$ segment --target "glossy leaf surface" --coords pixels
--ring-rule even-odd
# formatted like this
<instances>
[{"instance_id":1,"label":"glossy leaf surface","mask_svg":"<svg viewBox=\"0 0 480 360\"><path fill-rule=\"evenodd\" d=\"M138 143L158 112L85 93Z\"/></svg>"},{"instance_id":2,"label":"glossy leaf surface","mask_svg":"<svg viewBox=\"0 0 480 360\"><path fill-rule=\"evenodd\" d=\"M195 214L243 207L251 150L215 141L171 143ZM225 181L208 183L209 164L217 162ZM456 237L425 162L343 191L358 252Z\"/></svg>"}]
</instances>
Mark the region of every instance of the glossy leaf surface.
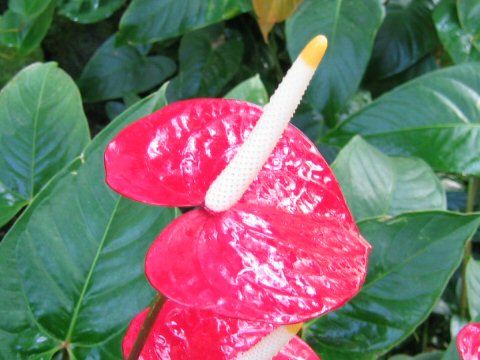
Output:
<instances>
[{"instance_id":1,"label":"glossy leaf surface","mask_svg":"<svg viewBox=\"0 0 480 360\"><path fill-rule=\"evenodd\" d=\"M480 358L480 323L471 323L466 326L461 330L457 336L456 344L462 360L474 360Z\"/></svg>"},{"instance_id":2,"label":"glossy leaf surface","mask_svg":"<svg viewBox=\"0 0 480 360\"><path fill-rule=\"evenodd\" d=\"M238 355L248 350L274 329L275 325L259 322L249 322L232 318L224 318L210 311L204 311L179 305L171 301L167 301L157 317L141 354L143 360L173 359L194 360L198 359L225 360L235 359ZM311 348L296 336L273 360L319 360ZM145 309L133 319L123 341L123 350L125 358L130 353L139 331L149 310Z\"/></svg>"},{"instance_id":3,"label":"glossy leaf surface","mask_svg":"<svg viewBox=\"0 0 480 360\"><path fill-rule=\"evenodd\" d=\"M475 318L480 315L480 261L477 261L472 258L468 261L466 276L467 289L470 317Z\"/></svg>"},{"instance_id":4,"label":"glossy leaf surface","mask_svg":"<svg viewBox=\"0 0 480 360\"><path fill-rule=\"evenodd\" d=\"M85 101L101 101L110 99L119 98L128 93L141 93L161 83L175 72L176 66L173 60L163 56L147 56L142 50L140 46L134 46L128 45L117 48L115 46L113 37L111 37L98 49L85 67L79 80L79 86L81 90Z\"/></svg>"},{"instance_id":5,"label":"glossy leaf surface","mask_svg":"<svg viewBox=\"0 0 480 360\"><path fill-rule=\"evenodd\" d=\"M110 190L104 182L103 154L106 144L117 131L130 122L164 105L164 94L158 93L134 106L118 118L85 149L82 157L78 158L54 178L36 198L0 244L0 264L2 276L0 280L0 347L6 359L15 358L12 354L23 358L49 352L67 342L71 357L86 358L81 354L90 354L92 359L100 359L100 354L112 359L120 358L120 347L114 347L118 335L122 333L133 315L150 302L153 293L144 278L143 261L147 249L153 239L174 216L174 210L145 206L120 197Z\"/></svg>"},{"instance_id":6,"label":"glossy leaf surface","mask_svg":"<svg viewBox=\"0 0 480 360\"><path fill-rule=\"evenodd\" d=\"M20 54L26 54L37 48L49 29L53 16L56 1L50 0L46 7L44 2L38 7L21 6L23 13L18 13L10 9L5 12L0 18L0 43L10 47L15 47Z\"/></svg>"},{"instance_id":7,"label":"glossy leaf surface","mask_svg":"<svg viewBox=\"0 0 480 360\"><path fill-rule=\"evenodd\" d=\"M408 1L400 0L389 1L386 7L387 14L378 32L372 53L372 57L369 64L369 70L370 76L379 79L385 78L400 73L434 50L437 45L437 40L436 31L431 18L431 14L434 4L432 0L412 0Z\"/></svg>"},{"instance_id":8,"label":"glossy leaf surface","mask_svg":"<svg viewBox=\"0 0 480 360\"><path fill-rule=\"evenodd\" d=\"M310 323L304 333L305 338L324 360L363 359L374 359L406 338L429 314L440 297L449 279L461 261L466 241L470 238L480 223L479 214L468 216L445 212L420 212L401 215L388 220L374 219L360 222L359 227L364 237L374 246L370 256L367 279L360 293L342 308Z\"/></svg>"},{"instance_id":9,"label":"glossy leaf surface","mask_svg":"<svg viewBox=\"0 0 480 360\"><path fill-rule=\"evenodd\" d=\"M447 0L440 2L433 12L433 17L439 38L450 56L451 56L455 63L459 63L471 61L480 61L480 50L473 45L473 36L468 30L464 28L460 22L457 9L457 1L453 0Z\"/></svg>"},{"instance_id":10,"label":"glossy leaf surface","mask_svg":"<svg viewBox=\"0 0 480 360\"><path fill-rule=\"evenodd\" d=\"M332 165L332 169L340 183L344 195L354 216L357 221L368 218L380 216L393 216L408 211L431 209L446 210L446 196L441 184L434 172L423 160L417 158L391 157L385 155L369 144L357 135L342 149Z\"/></svg>"},{"instance_id":11,"label":"glossy leaf surface","mask_svg":"<svg viewBox=\"0 0 480 360\"><path fill-rule=\"evenodd\" d=\"M435 71L409 82L374 101L349 117L328 135L325 140L331 144L342 145L356 134L360 134L369 142L389 154L394 155L417 156L424 159L434 170L470 174L480 174L480 109L477 104L480 94L480 64L472 63Z\"/></svg>"},{"instance_id":12,"label":"glossy leaf surface","mask_svg":"<svg viewBox=\"0 0 480 360\"><path fill-rule=\"evenodd\" d=\"M15 77L0 93L0 209L4 209L0 216L0 225L4 224L24 205L29 202L54 175L80 153L89 140L89 131L78 91L71 78L53 63L43 64L37 63L26 68Z\"/></svg>"},{"instance_id":13,"label":"glossy leaf surface","mask_svg":"<svg viewBox=\"0 0 480 360\"><path fill-rule=\"evenodd\" d=\"M88 24L103 20L109 17L126 2L124 0L61 0L58 5L59 13L76 22Z\"/></svg>"},{"instance_id":14,"label":"glossy leaf surface","mask_svg":"<svg viewBox=\"0 0 480 360\"><path fill-rule=\"evenodd\" d=\"M323 34L328 37L329 46L321 66L317 71L307 92L306 99L318 109L324 109L327 116L332 117L347 101L357 90L369 60L375 36L383 18L383 9L380 0L364 0L353 2L338 0L327 1L305 0L291 17L286 22L287 47L291 58L295 58L308 41L318 34Z\"/></svg>"},{"instance_id":15,"label":"glossy leaf surface","mask_svg":"<svg viewBox=\"0 0 480 360\"><path fill-rule=\"evenodd\" d=\"M269 98L266 90L264 85L261 80L259 75L255 75L239 84L225 95L224 98L230 99L234 99L246 101L262 106L268 103Z\"/></svg>"},{"instance_id":16,"label":"glossy leaf surface","mask_svg":"<svg viewBox=\"0 0 480 360\"><path fill-rule=\"evenodd\" d=\"M118 42L123 43L129 42L136 43L147 43L175 37L189 31L196 29L228 19L245 12L251 10L251 0L205 0L201 1L193 0L166 0L162 1L152 0L133 0L123 15L120 22L120 30L118 36Z\"/></svg>"},{"instance_id":17,"label":"glossy leaf surface","mask_svg":"<svg viewBox=\"0 0 480 360\"><path fill-rule=\"evenodd\" d=\"M20 15L25 18L33 18L39 15L48 7L52 0L9 0L8 5L9 9Z\"/></svg>"},{"instance_id":18,"label":"glossy leaf surface","mask_svg":"<svg viewBox=\"0 0 480 360\"><path fill-rule=\"evenodd\" d=\"M480 51L480 2L473 0L459 0L457 3L458 13L459 19L462 26L471 36L469 40L472 46L476 48L476 50Z\"/></svg>"},{"instance_id":19,"label":"glossy leaf surface","mask_svg":"<svg viewBox=\"0 0 480 360\"><path fill-rule=\"evenodd\" d=\"M237 32L231 32L225 33L222 27L218 26L214 26L187 34L181 40L179 52L179 70L180 74L173 78L167 90L167 97L170 102L196 97L214 97L222 94L222 90L228 82L237 72L242 59L243 49L243 43L240 36Z\"/></svg>"}]
</instances>

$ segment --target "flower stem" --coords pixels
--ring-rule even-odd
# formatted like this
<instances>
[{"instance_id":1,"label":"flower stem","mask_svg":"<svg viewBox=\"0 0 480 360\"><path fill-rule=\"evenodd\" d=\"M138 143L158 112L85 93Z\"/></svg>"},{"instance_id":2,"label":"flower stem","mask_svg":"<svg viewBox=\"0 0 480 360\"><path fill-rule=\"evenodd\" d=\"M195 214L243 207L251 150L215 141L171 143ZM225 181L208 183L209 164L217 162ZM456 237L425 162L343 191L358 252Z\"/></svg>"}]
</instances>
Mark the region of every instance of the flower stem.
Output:
<instances>
[{"instance_id":1,"label":"flower stem","mask_svg":"<svg viewBox=\"0 0 480 360\"><path fill-rule=\"evenodd\" d=\"M467 295L466 276L466 270L469 259L470 260L472 253L472 246L470 239L466 244L462 266L462 282L460 300L460 316L465 319L467 315L468 303ZM475 205L475 200L476 196L479 186L479 179L473 176L469 178L467 197L466 213L470 213L474 211Z\"/></svg>"},{"instance_id":2,"label":"flower stem","mask_svg":"<svg viewBox=\"0 0 480 360\"><path fill-rule=\"evenodd\" d=\"M133 347L127 360L137 360L140 356L142 350L158 315L164 304L166 300L166 297L160 293L158 293L153 302L138 335L136 339Z\"/></svg>"}]
</instances>

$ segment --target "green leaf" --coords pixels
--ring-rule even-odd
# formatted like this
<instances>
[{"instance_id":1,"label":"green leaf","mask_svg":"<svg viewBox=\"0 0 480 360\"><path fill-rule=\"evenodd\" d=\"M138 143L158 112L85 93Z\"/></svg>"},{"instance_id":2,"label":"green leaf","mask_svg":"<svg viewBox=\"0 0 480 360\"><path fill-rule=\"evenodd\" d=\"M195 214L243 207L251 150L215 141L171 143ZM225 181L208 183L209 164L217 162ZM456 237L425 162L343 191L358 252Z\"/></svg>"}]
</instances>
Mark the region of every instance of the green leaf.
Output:
<instances>
[{"instance_id":1,"label":"green leaf","mask_svg":"<svg viewBox=\"0 0 480 360\"><path fill-rule=\"evenodd\" d=\"M8 4L8 8L12 11L23 17L23 18L30 19L40 15L50 4L52 0L9 0Z\"/></svg>"},{"instance_id":2,"label":"green leaf","mask_svg":"<svg viewBox=\"0 0 480 360\"><path fill-rule=\"evenodd\" d=\"M225 95L224 98L236 99L246 101L257 104L262 106L266 104L269 100L267 92L264 85L261 80L258 74L239 84Z\"/></svg>"},{"instance_id":3,"label":"green leaf","mask_svg":"<svg viewBox=\"0 0 480 360\"><path fill-rule=\"evenodd\" d=\"M392 357L389 357L388 360L441 360L444 354L443 352L439 351L434 351L430 352L422 353L413 357L401 354L403 355L396 355Z\"/></svg>"},{"instance_id":4,"label":"green leaf","mask_svg":"<svg viewBox=\"0 0 480 360\"><path fill-rule=\"evenodd\" d=\"M476 50L480 51L480 3L476 0L458 0L457 4L458 8L458 14L461 26L468 32L471 36L469 40L472 45L476 48Z\"/></svg>"},{"instance_id":5,"label":"green leaf","mask_svg":"<svg viewBox=\"0 0 480 360\"><path fill-rule=\"evenodd\" d=\"M251 0L164 0L160 1L154 0L133 0L123 15L120 22L120 28L117 39L118 43L149 43L178 36L186 32L229 19L243 13L251 10ZM196 54L192 52L191 57L195 58Z\"/></svg>"},{"instance_id":6,"label":"green leaf","mask_svg":"<svg viewBox=\"0 0 480 360\"><path fill-rule=\"evenodd\" d=\"M175 210L144 205L121 197L108 188L104 181L103 153L108 141L129 123L165 105L164 89L138 103L116 119L90 143L82 155L54 178L34 200L0 244L0 335L0 347L6 359L15 358L14 354L23 358L65 346L79 359L88 358L81 355L89 353L90 359L111 358L121 358L120 347L113 345L119 338L134 315L149 303L154 293L143 276L143 261L147 248L158 234L175 216Z\"/></svg>"},{"instance_id":7,"label":"green leaf","mask_svg":"<svg viewBox=\"0 0 480 360\"><path fill-rule=\"evenodd\" d=\"M23 55L29 53L39 46L50 26L53 16L56 1L50 0L49 4L45 7L43 11L34 17L31 17L17 13L11 10L7 10L0 18L0 44L15 48Z\"/></svg>"},{"instance_id":8,"label":"green leaf","mask_svg":"<svg viewBox=\"0 0 480 360\"><path fill-rule=\"evenodd\" d=\"M433 211L404 214L388 220L374 219L360 222L359 227L362 234L374 247L369 259L369 266L367 278L360 293L342 308L309 323L305 331L305 336L309 343L320 355L322 360L365 359L372 359L388 350L406 338L430 313L439 299L451 276L462 260L465 245L480 223L480 214L462 215L455 213Z\"/></svg>"},{"instance_id":9,"label":"green leaf","mask_svg":"<svg viewBox=\"0 0 480 360\"><path fill-rule=\"evenodd\" d=\"M334 172L341 186L344 195L354 216L358 220L381 216L393 216L403 212L428 209L433 210L446 210L446 196L441 184L435 174L425 162L419 158L391 157L385 155L367 143L361 137L356 136L342 149L332 166Z\"/></svg>"},{"instance_id":10,"label":"green leaf","mask_svg":"<svg viewBox=\"0 0 480 360\"><path fill-rule=\"evenodd\" d=\"M458 352L456 344L456 337L452 339L450 344L444 354L441 360L462 360Z\"/></svg>"},{"instance_id":11,"label":"green leaf","mask_svg":"<svg viewBox=\"0 0 480 360\"><path fill-rule=\"evenodd\" d=\"M322 115L311 105L307 103L302 102L297 109L291 122L295 126L297 127L309 137L313 141L311 142L316 142L326 131L326 127L324 123Z\"/></svg>"},{"instance_id":12,"label":"green leaf","mask_svg":"<svg viewBox=\"0 0 480 360\"><path fill-rule=\"evenodd\" d=\"M433 169L440 171L480 175L480 108L478 104L480 96L480 64L471 63L435 71L409 82L384 95L348 118L326 136L325 141L336 145L345 144L354 134L359 134L372 144L392 155L418 156L428 162Z\"/></svg>"},{"instance_id":13,"label":"green leaf","mask_svg":"<svg viewBox=\"0 0 480 360\"><path fill-rule=\"evenodd\" d=\"M114 37L111 37L97 50L85 67L79 80L79 86L85 101L90 102L119 98L131 92L139 93L148 90L161 83L175 72L176 66L172 59L162 56L147 56L143 54L143 49L139 46L135 46L127 45L119 48L115 48L114 41Z\"/></svg>"},{"instance_id":14,"label":"green leaf","mask_svg":"<svg viewBox=\"0 0 480 360\"><path fill-rule=\"evenodd\" d=\"M125 3L125 0L61 0L58 5L59 13L76 22L87 24L97 22L108 18Z\"/></svg>"},{"instance_id":15,"label":"green leaf","mask_svg":"<svg viewBox=\"0 0 480 360\"><path fill-rule=\"evenodd\" d=\"M466 271L466 277L467 291L469 307L470 317L475 318L480 315L480 261L475 261L472 257L468 263Z\"/></svg>"},{"instance_id":16,"label":"green leaf","mask_svg":"<svg viewBox=\"0 0 480 360\"><path fill-rule=\"evenodd\" d=\"M327 1L305 0L294 14L286 22L287 47L291 58L295 58L310 39L319 34L326 34L329 44L325 57L315 75L306 95L307 101L315 105L318 110L324 110L328 119L333 119L336 114L357 90L367 65L372 49L375 35L382 21L384 12L380 0L367 0L351 1L335 0Z\"/></svg>"},{"instance_id":17,"label":"green leaf","mask_svg":"<svg viewBox=\"0 0 480 360\"><path fill-rule=\"evenodd\" d=\"M171 81L167 91L167 97L170 102L188 98L199 97L215 97L220 95L223 89L228 82L237 72L241 62L243 51L243 43L240 35L236 32L224 31L222 26L215 26L189 33L184 36L180 44L179 55L179 74Z\"/></svg>"},{"instance_id":18,"label":"green leaf","mask_svg":"<svg viewBox=\"0 0 480 360\"><path fill-rule=\"evenodd\" d=\"M381 79L392 76L401 72L417 62L435 49L437 45L437 40L436 31L431 16L432 9L434 5L433 0L396 0L387 2L387 14L380 28L376 37L372 54L368 69L368 74L369 78Z\"/></svg>"},{"instance_id":19,"label":"green leaf","mask_svg":"<svg viewBox=\"0 0 480 360\"><path fill-rule=\"evenodd\" d=\"M36 63L26 68L7 84L0 94L0 208L12 207L0 216L0 226L9 220L24 204L28 203L47 182L61 169L80 153L89 140L89 133L87 121L83 112L80 95L72 79L53 63L43 64Z\"/></svg>"},{"instance_id":20,"label":"green leaf","mask_svg":"<svg viewBox=\"0 0 480 360\"><path fill-rule=\"evenodd\" d=\"M0 44L0 89L5 85L21 70L25 67L35 62L40 62L44 60L43 52L41 48L37 48L33 51L28 54L21 56L14 48L10 48Z\"/></svg>"},{"instance_id":21,"label":"green leaf","mask_svg":"<svg viewBox=\"0 0 480 360\"><path fill-rule=\"evenodd\" d=\"M1 183L0 184L0 227L7 223L10 220L26 205L28 204L28 200L11 190Z\"/></svg>"},{"instance_id":22,"label":"green leaf","mask_svg":"<svg viewBox=\"0 0 480 360\"><path fill-rule=\"evenodd\" d=\"M473 35L460 24L457 9L457 0L444 0L438 4L433 13L433 17L438 35L443 45L455 63L460 63L472 61L480 61L480 53L479 49L473 46Z\"/></svg>"},{"instance_id":23,"label":"green leaf","mask_svg":"<svg viewBox=\"0 0 480 360\"><path fill-rule=\"evenodd\" d=\"M432 71L440 68L434 55L429 54L416 63L401 72L389 77L382 79L374 79L370 80L364 84L370 91L373 97L377 97L403 84L408 81Z\"/></svg>"}]
</instances>

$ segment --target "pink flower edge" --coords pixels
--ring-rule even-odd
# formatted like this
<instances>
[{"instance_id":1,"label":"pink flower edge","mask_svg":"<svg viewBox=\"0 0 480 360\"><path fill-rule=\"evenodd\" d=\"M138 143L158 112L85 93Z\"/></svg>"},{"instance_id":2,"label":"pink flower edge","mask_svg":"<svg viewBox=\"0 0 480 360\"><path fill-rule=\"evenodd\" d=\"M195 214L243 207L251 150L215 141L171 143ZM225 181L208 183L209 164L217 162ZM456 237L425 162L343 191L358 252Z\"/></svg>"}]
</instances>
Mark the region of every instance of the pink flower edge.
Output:
<instances>
[{"instance_id":1,"label":"pink flower edge","mask_svg":"<svg viewBox=\"0 0 480 360\"><path fill-rule=\"evenodd\" d=\"M480 323L472 323L467 325L458 333L456 342L457 348L462 360L480 360Z\"/></svg>"}]
</instances>

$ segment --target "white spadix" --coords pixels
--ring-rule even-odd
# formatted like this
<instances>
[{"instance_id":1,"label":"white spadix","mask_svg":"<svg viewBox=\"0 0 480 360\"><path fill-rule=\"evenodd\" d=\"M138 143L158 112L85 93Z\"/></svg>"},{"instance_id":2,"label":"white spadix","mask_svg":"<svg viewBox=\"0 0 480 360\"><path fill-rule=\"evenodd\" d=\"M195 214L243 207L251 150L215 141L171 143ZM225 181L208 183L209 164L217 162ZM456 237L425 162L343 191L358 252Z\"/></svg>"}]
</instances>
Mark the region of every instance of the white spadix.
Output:
<instances>
[{"instance_id":1,"label":"white spadix","mask_svg":"<svg viewBox=\"0 0 480 360\"><path fill-rule=\"evenodd\" d=\"M236 360L270 360L279 353L282 348L290 341L294 338L296 334L300 329L304 323L288 325L279 327L269 334L247 351L237 356Z\"/></svg>"},{"instance_id":2,"label":"white spadix","mask_svg":"<svg viewBox=\"0 0 480 360\"><path fill-rule=\"evenodd\" d=\"M216 213L227 210L239 200L260 171L275 147L297 108L309 83L327 48L327 38L320 34L311 40L296 59L268 103L265 107L262 115L244 143L233 158L211 185L206 193L205 206Z\"/></svg>"}]
</instances>

